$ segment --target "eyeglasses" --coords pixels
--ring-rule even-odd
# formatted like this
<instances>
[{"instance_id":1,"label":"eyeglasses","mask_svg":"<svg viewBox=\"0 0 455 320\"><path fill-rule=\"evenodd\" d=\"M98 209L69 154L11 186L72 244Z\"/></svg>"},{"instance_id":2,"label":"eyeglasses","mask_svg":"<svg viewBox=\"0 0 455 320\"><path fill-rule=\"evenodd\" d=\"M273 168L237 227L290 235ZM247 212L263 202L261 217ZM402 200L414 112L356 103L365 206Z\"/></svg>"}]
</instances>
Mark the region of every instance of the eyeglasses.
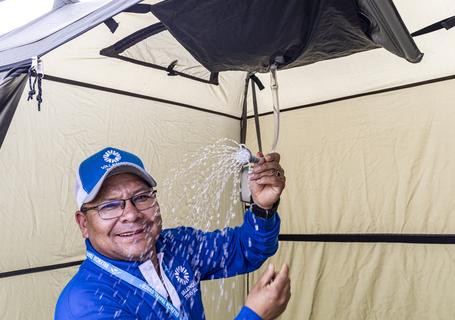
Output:
<instances>
[{"instance_id":1,"label":"eyeglasses","mask_svg":"<svg viewBox=\"0 0 455 320\"><path fill-rule=\"evenodd\" d=\"M126 201L130 200L135 207L139 211L144 211L152 208L156 208L157 204L157 190L151 190L149 191L138 194L126 199L118 199L104 202L96 206L90 207L82 207L81 212L85 213L90 210L97 210L98 214L100 218L105 220L114 219L119 217L123 215L124 210L126 206Z\"/></svg>"}]
</instances>

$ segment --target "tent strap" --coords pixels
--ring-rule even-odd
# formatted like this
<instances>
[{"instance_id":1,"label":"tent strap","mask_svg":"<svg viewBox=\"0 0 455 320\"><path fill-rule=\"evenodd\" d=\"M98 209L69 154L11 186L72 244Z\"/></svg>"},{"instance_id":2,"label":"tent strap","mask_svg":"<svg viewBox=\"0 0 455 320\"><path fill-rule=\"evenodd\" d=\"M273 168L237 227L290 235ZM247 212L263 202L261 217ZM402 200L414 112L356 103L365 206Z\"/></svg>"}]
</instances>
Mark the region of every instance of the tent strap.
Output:
<instances>
[{"instance_id":1,"label":"tent strap","mask_svg":"<svg viewBox=\"0 0 455 320\"><path fill-rule=\"evenodd\" d=\"M240 142L241 144L245 144L246 140L247 126L247 105L248 91L248 87L250 79L250 75L248 73L245 79L245 81L243 98L243 102L242 111L240 125Z\"/></svg>"},{"instance_id":2,"label":"tent strap","mask_svg":"<svg viewBox=\"0 0 455 320\"><path fill-rule=\"evenodd\" d=\"M251 83L252 95L254 115L255 121L256 135L258 147L258 151L262 152L262 144L260 128L259 116L257 102L256 89L256 85L260 90L264 90L264 86L258 77L253 74L255 73L248 73L245 82L244 94L242 111L241 120L241 126L240 143L244 145L246 141L247 125L247 109L248 87L250 81Z\"/></svg>"},{"instance_id":3,"label":"tent strap","mask_svg":"<svg viewBox=\"0 0 455 320\"><path fill-rule=\"evenodd\" d=\"M260 125L258 109L257 103L256 90L255 86L257 85L260 90L264 89L263 85L257 77L253 74L250 78L252 80L251 83L252 92L253 106L255 123L256 133L257 142L259 151L262 152L262 142L261 138Z\"/></svg>"},{"instance_id":4,"label":"tent strap","mask_svg":"<svg viewBox=\"0 0 455 320\"><path fill-rule=\"evenodd\" d=\"M28 268L26 269L21 269L5 272L0 273L0 279L2 278L6 278L16 276L29 274L41 272L54 270L59 269L76 266L82 264L83 260L79 261L76 261L58 264L44 266Z\"/></svg>"},{"instance_id":5,"label":"tent strap","mask_svg":"<svg viewBox=\"0 0 455 320\"><path fill-rule=\"evenodd\" d=\"M138 3L140 4L136 4L124 10L123 12L133 13L140 14L144 14L151 13L152 4L144 4Z\"/></svg>"},{"instance_id":6,"label":"tent strap","mask_svg":"<svg viewBox=\"0 0 455 320\"><path fill-rule=\"evenodd\" d=\"M144 14L151 13L151 7L153 7L149 4L136 4L124 10L123 12L140 14ZM104 21L104 24L108 27L111 32L111 33L115 33L119 25L119 23L112 17L111 17Z\"/></svg>"},{"instance_id":7,"label":"tent strap","mask_svg":"<svg viewBox=\"0 0 455 320\"><path fill-rule=\"evenodd\" d=\"M455 234L377 234L371 233L373 234L279 234L279 241L286 242L323 242L346 243L403 243L426 244L455 244Z\"/></svg>"},{"instance_id":8,"label":"tent strap","mask_svg":"<svg viewBox=\"0 0 455 320\"><path fill-rule=\"evenodd\" d=\"M107 26L111 33L115 33L119 25L117 21L113 18L111 17L104 21L104 24Z\"/></svg>"}]
</instances>

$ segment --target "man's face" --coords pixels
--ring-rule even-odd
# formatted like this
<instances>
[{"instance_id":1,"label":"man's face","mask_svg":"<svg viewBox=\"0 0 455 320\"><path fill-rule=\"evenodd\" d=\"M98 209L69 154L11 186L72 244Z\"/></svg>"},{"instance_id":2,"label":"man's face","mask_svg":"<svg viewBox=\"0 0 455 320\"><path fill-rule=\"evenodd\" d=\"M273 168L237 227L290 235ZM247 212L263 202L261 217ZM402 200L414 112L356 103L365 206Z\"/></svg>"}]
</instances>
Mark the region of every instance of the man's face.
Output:
<instances>
[{"instance_id":1,"label":"man's face","mask_svg":"<svg viewBox=\"0 0 455 320\"><path fill-rule=\"evenodd\" d=\"M95 249L102 254L112 259L125 260L143 261L150 258L153 251L155 251L155 244L162 228L162 222L160 212L159 205L143 211L138 211L134 206L131 201L127 201L122 216L109 220L105 220L101 219L96 210L90 210L86 213L76 212L76 220L79 225L84 238L88 238ZM135 175L127 173L123 173L108 177L104 182L100 191L95 199L91 202L83 205L87 207L92 207L110 200L122 199L126 199L151 189L142 179Z\"/></svg>"}]
</instances>

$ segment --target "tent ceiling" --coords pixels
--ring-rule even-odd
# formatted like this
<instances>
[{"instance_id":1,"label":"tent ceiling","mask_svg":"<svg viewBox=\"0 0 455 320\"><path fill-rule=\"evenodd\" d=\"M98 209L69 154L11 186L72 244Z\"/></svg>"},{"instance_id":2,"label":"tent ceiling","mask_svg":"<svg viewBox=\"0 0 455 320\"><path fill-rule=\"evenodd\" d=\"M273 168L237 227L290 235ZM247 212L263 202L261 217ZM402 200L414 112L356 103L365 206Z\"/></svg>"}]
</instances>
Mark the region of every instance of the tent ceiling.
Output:
<instances>
[{"instance_id":1,"label":"tent ceiling","mask_svg":"<svg viewBox=\"0 0 455 320\"><path fill-rule=\"evenodd\" d=\"M0 43L0 51L22 46L32 42L35 42L53 33L58 31L80 19L80 17L98 9L110 2L110 0L95 0L97 1L84 2L63 6L57 10L49 12L44 16L31 22L23 27L13 31L14 36L6 35L8 41L4 41ZM45 29L41 26L44 18L48 25ZM31 30L35 31L32 33L29 31Z\"/></svg>"},{"instance_id":2,"label":"tent ceiling","mask_svg":"<svg viewBox=\"0 0 455 320\"><path fill-rule=\"evenodd\" d=\"M113 35L106 26L102 24L45 55L43 60L45 74L157 98L169 100L233 116L240 118L245 72L222 72L219 76L219 86L205 84L178 76L169 77L165 71L117 59L100 55L99 52L131 34L159 21L151 14L121 13L114 17L120 26ZM425 55L421 63L411 64L381 49L372 50L341 58L319 62L314 64L278 72L281 108L285 109L358 94L449 76L455 75L455 29L447 31L443 30L415 38L417 45ZM395 0L394 2L406 26L411 32L455 14L455 2L451 0L434 0L429 8L428 2L408 0ZM260 113L272 111L272 100L268 85L268 74L261 74L260 77L267 89L258 94L259 108ZM163 40L161 48L158 38L145 47L145 51L160 53L169 50L169 43ZM144 1L143 3L152 4L159 1ZM162 56L157 56L159 61L165 61Z\"/></svg>"},{"instance_id":3,"label":"tent ceiling","mask_svg":"<svg viewBox=\"0 0 455 320\"><path fill-rule=\"evenodd\" d=\"M121 13L114 18L121 25L113 35L103 24L55 50L45 56L45 70L47 74L160 98L187 103L191 105L240 117L245 72L220 72L220 86L209 85L180 77L168 77L166 72L99 55L100 50L144 27L159 21L150 14ZM280 71L278 75L280 88L280 99L282 109L290 108L332 99L448 76L455 75L455 30L437 32L415 38L417 45L425 55L421 63L412 64L391 54L383 49L377 49L342 58L320 62L312 65ZM403 20L411 32L449 16L455 13L455 2L448 0L434 0L429 9L427 1L395 0L395 4ZM260 113L272 111L272 100L268 85L268 74L261 74L260 77L267 89L258 94L259 109ZM158 52L160 48L149 48ZM52 61L59 61L55 65Z\"/></svg>"},{"instance_id":4,"label":"tent ceiling","mask_svg":"<svg viewBox=\"0 0 455 320\"><path fill-rule=\"evenodd\" d=\"M113 35L105 25L100 25L95 28L47 54L43 58L44 66L46 74L93 84L173 101L186 104L231 115L240 116L239 104L241 105L245 72L225 72L219 78L220 86L207 84L178 76L168 76L167 72L109 57L101 56L99 52L138 30L159 21L150 14L121 13L113 18L119 23L119 27ZM158 51L160 48L150 48ZM168 44L164 43L166 50Z\"/></svg>"},{"instance_id":5,"label":"tent ceiling","mask_svg":"<svg viewBox=\"0 0 455 320\"><path fill-rule=\"evenodd\" d=\"M55 10L48 13L33 21L0 37L0 72L19 65L30 64L32 57L42 55L85 32L115 14L124 10L140 1L141 0L125 0L121 1L107 0L91 0L74 3L71 1L59 6Z\"/></svg>"},{"instance_id":6,"label":"tent ceiling","mask_svg":"<svg viewBox=\"0 0 455 320\"><path fill-rule=\"evenodd\" d=\"M280 89L280 100L282 109L300 106L329 100L428 80L455 75L455 29L447 30L442 30L415 38L416 44L424 54L423 60L417 64L411 64L387 52L383 49L377 49L334 60L325 61L295 69L285 70L278 73ZM410 32L414 31L455 14L455 0L440 0L432 1L430 7L427 1L395 0L395 4ZM265 90L258 95L259 113L270 112L272 108L272 99L267 85ZM259 75L264 84L269 82L268 75Z\"/></svg>"}]
</instances>

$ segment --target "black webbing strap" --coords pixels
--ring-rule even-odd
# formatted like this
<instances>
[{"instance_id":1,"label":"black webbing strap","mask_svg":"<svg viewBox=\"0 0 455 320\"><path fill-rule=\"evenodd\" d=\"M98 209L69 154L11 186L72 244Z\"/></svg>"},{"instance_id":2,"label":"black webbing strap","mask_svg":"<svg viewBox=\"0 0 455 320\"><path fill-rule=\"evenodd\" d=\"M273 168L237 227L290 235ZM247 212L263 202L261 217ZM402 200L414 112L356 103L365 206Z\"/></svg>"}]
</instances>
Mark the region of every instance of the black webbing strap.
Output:
<instances>
[{"instance_id":1,"label":"black webbing strap","mask_svg":"<svg viewBox=\"0 0 455 320\"><path fill-rule=\"evenodd\" d=\"M455 244L455 234L279 234L279 241L286 242L318 242L341 243L397 243L420 244Z\"/></svg>"},{"instance_id":2,"label":"black webbing strap","mask_svg":"<svg viewBox=\"0 0 455 320\"><path fill-rule=\"evenodd\" d=\"M148 4L136 4L124 10L123 11L123 12L140 14L144 14L151 13L151 8L152 6ZM119 23L115 21L115 19L111 17L104 21L104 24L108 27L111 32L111 33L115 33L119 25Z\"/></svg>"},{"instance_id":3,"label":"black webbing strap","mask_svg":"<svg viewBox=\"0 0 455 320\"><path fill-rule=\"evenodd\" d=\"M115 33L115 32L119 25L112 17L104 21L104 24L108 27L111 32L111 33Z\"/></svg>"},{"instance_id":4,"label":"black webbing strap","mask_svg":"<svg viewBox=\"0 0 455 320\"><path fill-rule=\"evenodd\" d=\"M76 266L81 264L84 261L74 261L72 262L64 263L51 265L36 267L29 268L25 269L21 269L5 272L1 272L0 275L0 279L3 278L29 274L59 269Z\"/></svg>"},{"instance_id":5,"label":"black webbing strap","mask_svg":"<svg viewBox=\"0 0 455 320\"><path fill-rule=\"evenodd\" d=\"M250 80L250 76L248 73L245 79L243 102L242 112L240 124L240 143L243 144L246 142L247 124L247 107L248 89L248 85Z\"/></svg>"},{"instance_id":6,"label":"black webbing strap","mask_svg":"<svg viewBox=\"0 0 455 320\"><path fill-rule=\"evenodd\" d=\"M264 86L260 80L256 75L252 74L251 73L250 77L252 81L256 84L260 91L261 89L261 91L265 88Z\"/></svg>"},{"instance_id":7,"label":"black webbing strap","mask_svg":"<svg viewBox=\"0 0 455 320\"><path fill-rule=\"evenodd\" d=\"M455 26L455 16L448 18L435 23L419 30L411 34L412 37L414 37L422 35L436 31L440 29L444 28L448 30Z\"/></svg>"},{"instance_id":8,"label":"black webbing strap","mask_svg":"<svg viewBox=\"0 0 455 320\"><path fill-rule=\"evenodd\" d=\"M256 134L258 146L258 150L262 153L262 145L260 127L259 117L258 110L256 92L256 83L255 81L251 81L252 94L253 104L254 116L255 122Z\"/></svg>"},{"instance_id":9,"label":"black webbing strap","mask_svg":"<svg viewBox=\"0 0 455 320\"><path fill-rule=\"evenodd\" d=\"M146 14L151 12L152 5L148 4L136 4L124 10L123 12L135 13L140 14Z\"/></svg>"}]
</instances>

